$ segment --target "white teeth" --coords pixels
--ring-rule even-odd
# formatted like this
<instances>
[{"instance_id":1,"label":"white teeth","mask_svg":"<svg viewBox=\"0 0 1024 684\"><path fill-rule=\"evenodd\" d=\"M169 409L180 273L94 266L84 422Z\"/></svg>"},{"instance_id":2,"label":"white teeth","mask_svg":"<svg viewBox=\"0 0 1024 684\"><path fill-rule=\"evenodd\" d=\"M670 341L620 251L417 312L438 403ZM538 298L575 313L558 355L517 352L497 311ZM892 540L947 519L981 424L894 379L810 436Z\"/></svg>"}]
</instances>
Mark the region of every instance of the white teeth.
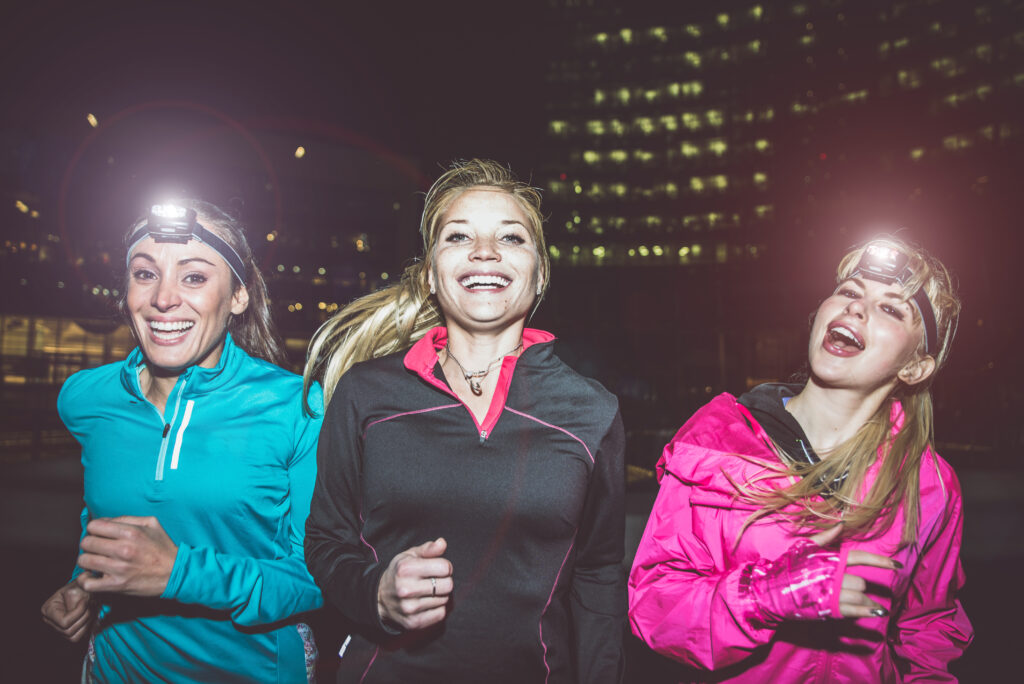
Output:
<instances>
[{"instance_id":1,"label":"white teeth","mask_svg":"<svg viewBox=\"0 0 1024 684\"><path fill-rule=\"evenodd\" d=\"M499 276L483 275L473 275L465 278L460 281L461 286L473 289L478 288L496 288L505 287L509 285L511 281L505 278Z\"/></svg>"},{"instance_id":2,"label":"white teeth","mask_svg":"<svg viewBox=\"0 0 1024 684\"><path fill-rule=\"evenodd\" d=\"M850 329L844 326L838 326L830 330L831 334L844 338L847 342L856 346L863 351L864 346Z\"/></svg>"},{"instance_id":3,"label":"white teeth","mask_svg":"<svg viewBox=\"0 0 1024 684\"><path fill-rule=\"evenodd\" d=\"M182 331L194 326L194 322L190 321L157 321L153 320L149 322L150 327L155 331L162 331L166 332L171 331Z\"/></svg>"}]
</instances>

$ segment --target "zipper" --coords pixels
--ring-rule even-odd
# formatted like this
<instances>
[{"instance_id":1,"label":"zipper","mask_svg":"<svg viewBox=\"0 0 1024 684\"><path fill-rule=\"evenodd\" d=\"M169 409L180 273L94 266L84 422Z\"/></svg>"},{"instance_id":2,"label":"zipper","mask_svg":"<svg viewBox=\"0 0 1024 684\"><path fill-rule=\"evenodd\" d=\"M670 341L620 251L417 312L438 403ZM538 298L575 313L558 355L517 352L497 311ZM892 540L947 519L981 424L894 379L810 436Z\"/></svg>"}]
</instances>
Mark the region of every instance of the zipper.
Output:
<instances>
[{"instance_id":1,"label":"zipper","mask_svg":"<svg viewBox=\"0 0 1024 684\"><path fill-rule=\"evenodd\" d=\"M155 475L155 481L163 481L166 456L169 440L170 428L172 424L176 423L183 392L188 381L183 379L178 390L173 412L170 421L164 424L162 433L161 444L158 456ZM151 402L150 404L159 417L160 416L161 423L164 423L164 419L156 408Z\"/></svg>"},{"instance_id":2,"label":"zipper","mask_svg":"<svg viewBox=\"0 0 1024 684\"><path fill-rule=\"evenodd\" d=\"M487 430L481 430L479 434L480 434L480 444L482 445L486 441L488 434Z\"/></svg>"}]
</instances>

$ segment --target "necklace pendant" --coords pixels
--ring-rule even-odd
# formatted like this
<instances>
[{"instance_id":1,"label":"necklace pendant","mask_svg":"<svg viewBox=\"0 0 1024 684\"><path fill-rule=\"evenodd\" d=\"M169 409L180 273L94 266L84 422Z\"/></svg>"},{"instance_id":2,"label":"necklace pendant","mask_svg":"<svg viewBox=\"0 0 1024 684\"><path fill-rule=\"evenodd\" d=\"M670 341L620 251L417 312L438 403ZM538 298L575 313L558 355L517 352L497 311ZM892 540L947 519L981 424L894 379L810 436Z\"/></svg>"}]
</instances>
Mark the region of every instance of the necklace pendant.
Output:
<instances>
[{"instance_id":1,"label":"necklace pendant","mask_svg":"<svg viewBox=\"0 0 1024 684\"><path fill-rule=\"evenodd\" d=\"M471 390L474 395L478 396L482 395L482 389L480 380L476 378L468 378L467 379Z\"/></svg>"}]
</instances>

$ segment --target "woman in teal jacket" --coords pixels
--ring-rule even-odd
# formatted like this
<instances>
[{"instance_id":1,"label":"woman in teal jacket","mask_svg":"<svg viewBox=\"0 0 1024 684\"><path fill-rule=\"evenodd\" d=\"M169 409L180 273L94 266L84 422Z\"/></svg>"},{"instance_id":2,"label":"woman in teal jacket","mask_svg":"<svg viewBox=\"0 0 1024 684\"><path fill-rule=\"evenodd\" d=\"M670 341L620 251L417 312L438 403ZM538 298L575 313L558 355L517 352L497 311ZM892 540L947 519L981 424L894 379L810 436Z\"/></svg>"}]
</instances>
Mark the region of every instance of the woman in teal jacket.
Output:
<instances>
[{"instance_id":1,"label":"woman in teal jacket","mask_svg":"<svg viewBox=\"0 0 1024 684\"><path fill-rule=\"evenodd\" d=\"M81 550L72 580L43 604L44 619L73 642L92 632L85 667L87 680L97 682L312 682L316 648L300 614L319 608L323 600L303 561L304 526L315 476L315 452L321 417L322 396L317 388L309 415L301 406L302 379L272 363L284 358L270 319L265 286L239 224L211 204L192 202L185 206L157 206L128 233L128 283L122 307L140 344L125 361L78 373L67 380L57 401L61 418L82 446L85 497Z\"/></svg>"}]
</instances>

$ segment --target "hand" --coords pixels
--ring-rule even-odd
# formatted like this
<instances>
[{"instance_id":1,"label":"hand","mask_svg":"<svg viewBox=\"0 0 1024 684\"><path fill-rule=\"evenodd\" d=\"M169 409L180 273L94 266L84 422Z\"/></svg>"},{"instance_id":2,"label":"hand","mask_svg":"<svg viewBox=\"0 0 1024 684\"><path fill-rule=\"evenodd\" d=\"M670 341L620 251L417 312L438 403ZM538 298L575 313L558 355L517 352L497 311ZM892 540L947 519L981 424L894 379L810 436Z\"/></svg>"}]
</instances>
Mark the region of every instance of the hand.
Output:
<instances>
[{"instance_id":1,"label":"hand","mask_svg":"<svg viewBox=\"0 0 1024 684\"><path fill-rule=\"evenodd\" d=\"M442 621L446 615L446 607L454 587L452 563L441 556L448 546L442 537L399 553L392 559L381 578L378 589L378 613L382 619L407 630L422 629Z\"/></svg>"},{"instance_id":2,"label":"hand","mask_svg":"<svg viewBox=\"0 0 1024 684\"><path fill-rule=\"evenodd\" d=\"M177 553L177 547L171 540L155 517L120 516L115 518L97 518L88 523L85 536L80 545L83 552L78 558L78 564L84 571L75 579L80 587L90 592L110 592L149 597L160 596L166 588Z\"/></svg>"},{"instance_id":3,"label":"hand","mask_svg":"<svg viewBox=\"0 0 1024 684\"><path fill-rule=\"evenodd\" d=\"M866 595L867 582L861 577L846 572L843 578L839 602L840 612L843 617L885 617L889 612ZM847 566L871 566L886 569L897 569L903 567L900 563L886 556L853 549L848 555ZM840 535L841 523L810 538L820 546L828 546Z\"/></svg>"},{"instance_id":4,"label":"hand","mask_svg":"<svg viewBox=\"0 0 1024 684\"><path fill-rule=\"evenodd\" d=\"M44 622L53 628L70 641L77 642L86 634L95 615L95 611L92 606L90 593L81 588L76 582L72 581L58 590L45 601L41 609Z\"/></svg>"}]
</instances>

